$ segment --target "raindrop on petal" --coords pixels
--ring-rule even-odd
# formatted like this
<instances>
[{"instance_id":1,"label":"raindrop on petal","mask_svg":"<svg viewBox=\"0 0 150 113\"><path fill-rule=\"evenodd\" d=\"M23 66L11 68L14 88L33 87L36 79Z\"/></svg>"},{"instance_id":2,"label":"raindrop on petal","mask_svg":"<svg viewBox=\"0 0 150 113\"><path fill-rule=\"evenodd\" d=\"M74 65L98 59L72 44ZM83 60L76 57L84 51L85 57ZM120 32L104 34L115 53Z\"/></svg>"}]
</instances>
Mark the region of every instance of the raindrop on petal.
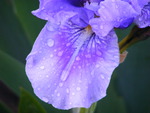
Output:
<instances>
[{"instance_id":1,"label":"raindrop on petal","mask_svg":"<svg viewBox=\"0 0 150 113\"><path fill-rule=\"evenodd\" d=\"M40 69L44 69L46 67L42 66L41 65Z\"/></svg>"},{"instance_id":2,"label":"raindrop on petal","mask_svg":"<svg viewBox=\"0 0 150 113\"><path fill-rule=\"evenodd\" d=\"M79 61L80 59L80 57L78 55L76 58L76 61Z\"/></svg>"},{"instance_id":3,"label":"raindrop on petal","mask_svg":"<svg viewBox=\"0 0 150 113\"><path fill-rule=\"evenodd\" d=\"M49 39L47 43L49 47L53 47L54 45L54 40L50 39Z\"/></svg>"},{"instance_id":4,"label":"raindrop on petal","mask_svg":"<svg viewBox=\"0 0 150 113\"><path fill-rule=\"evenodd\" d=\"M77 91L81 91L79 90L82 88L78 87L76 89Z\"/></svg>"},{"instance_id":5,"label":"raindrop on petal","mask_svg":"<svg viewBox=\"0 0 150 113\"><path fill-rule=\"evenodd\" d=\"M45 97L42 97L42 100L47 103L48 101L49 100Z\"/></svg>"},{"instance_id":6,"label":"raindrop on petal","mask_svg":"<svg viewBox=\"0 0 150 113\"><path fill-rule=\"evenodd\" d=\"M73 93L72 91L72 95L75 95L74 91Z\"/></svg>"},{"instance_id":7,"label":"raindrop on petal","mask_svg":"<svg viewBox=\"0 0 150 113\"><path fill-rule=\"evenodd\" d=\"M60 51L59 53L58 51L58 56L62 56L63 52L64 51Z\"/></svg>"},{"instance_id":8,"label":"raindrop on petal","mask_svg":"<svg viewBox=\"0 0 150 113\"><path fill-rule=\"evenodd\" d=\"M59 83L59 86L62 87L63 85L63 83Z\"/></svg>"},{"instance_id":9,"label":"raindrop on petal","mask_svg":"<svg viewBox=\"0 0 150 113\"><path fill-rule=\"evenodd\" d=\"M104 79L104 75L100 74L102 75L100 75L102 79Z\"/></svg>"},{"instance_id":10,"label":"raindrop on petal","mask_svg":"<svg viewBox=\"0 0 150 113\"><path fill-rule=\"evenodd\" d=\"M66 92L69 93L69 89L67 87Z\"/></svg>"},{"instance_id":11,"label":"raindrop on petal","mask_svg":"<svg viewBox=\"0 0 150 113\"><path fill-rule=\"evenodd\" d=\"M58 98L60 95L60 93L57 93Z\"/></svg>"}]
</instances>

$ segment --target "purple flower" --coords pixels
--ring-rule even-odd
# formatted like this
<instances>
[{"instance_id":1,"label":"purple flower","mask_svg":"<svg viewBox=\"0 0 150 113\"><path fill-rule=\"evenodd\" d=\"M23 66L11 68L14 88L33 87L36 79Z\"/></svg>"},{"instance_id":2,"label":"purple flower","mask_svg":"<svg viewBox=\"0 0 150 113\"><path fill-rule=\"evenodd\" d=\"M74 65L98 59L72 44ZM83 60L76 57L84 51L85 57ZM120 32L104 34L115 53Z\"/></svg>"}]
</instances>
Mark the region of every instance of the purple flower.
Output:
<instances>
[{"instance_id":1,"label":"purple flower","mask_svg":"<svg viewBox=\"0 0 150 113\"><path fill-rule=\"evenodd\" d=\"M118 66L119 62L119 53L117 37L112 28L124 28L129 26L133 22L135 18L138 14L132 6L127 0L124 1L120 0L55 0L40 0L40 8L32 13L40 18L48 21L45 26L42 30L34 44L33 48L31 52L27 57L26 72L28 77L31 82L34 89L35 94L41 99L57 108L62 109L68 109L76 107L83 107L88 108L93 103L104 97L106 94L106 90L109 84L112 73L114 69Z\"/></svg>"},{"instance_id":2,"label":"purple flower","mask_svg":"<svg viewBox=\"0 0 150 113\"><path fill-rule=\"evenodd\" d=\"M144 28L150 26L150 4L150 0L144 0L147 1L149 1L149 3L146 4L145 2L143 3L142 7L140 4L142 4L140 1L139 4L140 9L141 9L138 14L139 15L135 18L134 22L141 28Z\"/></svg>"},{"instance_id":3,"label":"purple flower","mask_svg":"<svg viewBox=\"0 0 150 113\"><path fill-rule=\"evenodd\" d=\"M101 16L99 17L101 18L95 18L91 19L89 23L91 24L93 31L99 35L106 36L114 27L117 28L126 28L134 22L136 24L141 28L143 28L149 26L150 26L150 0L114 0L106 0L102 2L101 3L97 11L97 15Z\"/></svg>"}]
</instances>

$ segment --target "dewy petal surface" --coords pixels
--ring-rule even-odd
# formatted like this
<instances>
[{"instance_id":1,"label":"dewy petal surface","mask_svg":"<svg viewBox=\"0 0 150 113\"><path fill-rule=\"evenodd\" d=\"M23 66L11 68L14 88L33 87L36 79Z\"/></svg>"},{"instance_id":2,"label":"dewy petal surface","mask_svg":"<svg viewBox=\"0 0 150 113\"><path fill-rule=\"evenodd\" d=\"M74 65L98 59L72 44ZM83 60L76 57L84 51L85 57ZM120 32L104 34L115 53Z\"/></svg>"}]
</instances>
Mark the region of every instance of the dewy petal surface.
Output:
<instances>
[{"instance_id":1,"label":"dewy petal surface","mask_svg":"<svg viewBox=\"0 0 150 113\"><path fill-rule=\"evenodd\" d=\"M112 30L105 38L101 38L97 35L92 32L90 27L83 28L73 24L68 21L63 23L58 27L53 26L52 22L47 22L47 23L39 35L35 43L31 52L27 57L26 72L28 77L31 82L34 89L35 94L41 99L46 102L53 105L55 107L61 109L68 109L76 107L83 107L88 108L92 103L97 101L102 98L106 95L106 90L110 81L111 76L114 69L118 66L119 62L119 52L117 40L117 37ZM63 15L62 20L64 16Z\"/></svg>"},{"instance_id":2,"label":"dewy petal surface","mask_svg":"<svg viewBox=\"0 0 150 113\"><path fill-rule=\"evenodd\" d=\"M125 1L132 5L133 8L139 13L140 13L144 6L148 4L149 1L150 3L150 0L122 0Z\"/></svg>"},{"instance_id":3,"label":"dewy petal surface","mask_svg":"<svg viewBox=\"0 0 150 113\"><path fill-rule=\"evenodd\" d=\"M146 5L145 5L141 11L141 14L136 17L135 19L135 23L141 28L147 27L150 26L150 3Z\"/></svg>"},{"instance_id":4,"label":"dewy petal surface","mask_svg":"<svg viewBox=\"0 0 150 113\"><path fill-rule=\"evenodd\" d=\"M125 28L129 26L132 22L135 16L137 15L135 11L129 3L119 0L105 0L100 3L100 9L98 11L100 18L94 18L90 20L90 24L92 27L94 31L95 32L100 35L105 36L115 27L118 28Z\"/></svg>"},{"instance_id":5,"label":"dewy petal surface","mask_svg":"<svg viewBox=\"0 0 150 113\"><path fill-rule=\"evenodd\" d=\"M38 9L34 11L32 11L33 14L39 18L46 20L48 20L52 18L59 12L62 11L71 11L77 13L78 13L78 18L79 16L81 20L83 20L88 23L88 21L91 17L92 19L94 15L94 12L91 11L82 7L79 7L80 4L82 4L83 0L40 0L40 4L39 9Z\"/></svg>"}]
</instances>

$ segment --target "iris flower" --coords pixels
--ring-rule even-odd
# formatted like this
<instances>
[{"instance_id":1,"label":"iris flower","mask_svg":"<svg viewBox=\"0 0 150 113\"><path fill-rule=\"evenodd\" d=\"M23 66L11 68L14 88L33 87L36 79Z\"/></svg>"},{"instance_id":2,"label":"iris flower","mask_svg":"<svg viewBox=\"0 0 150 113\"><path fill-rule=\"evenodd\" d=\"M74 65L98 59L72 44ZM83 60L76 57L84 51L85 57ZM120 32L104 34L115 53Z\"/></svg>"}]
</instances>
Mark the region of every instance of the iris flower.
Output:
<instances>
[{"instance_id":1,"label":"iris flower","mask_svg":"<svg viewBox=\"0 0 150 113\"><path fill-rule=\"evenodd\" d=\"M38 10L32 12L35 16L48 21L44 27L37 38L30 53L27 58L26 68L26 72L29 79L32 84L35 94L42 100L50 104L59 109L68 109L76 107L83 107L88 108L93 103L101 99L106 96L106 91L109 84L112 73L119 64L119 51L117 37L114 31L114 28L124 28L129 26L137 16L137 13L132 5L127 0L121 1L123 0L40 0L40 5Z\"/></svg>"}]
</instances>

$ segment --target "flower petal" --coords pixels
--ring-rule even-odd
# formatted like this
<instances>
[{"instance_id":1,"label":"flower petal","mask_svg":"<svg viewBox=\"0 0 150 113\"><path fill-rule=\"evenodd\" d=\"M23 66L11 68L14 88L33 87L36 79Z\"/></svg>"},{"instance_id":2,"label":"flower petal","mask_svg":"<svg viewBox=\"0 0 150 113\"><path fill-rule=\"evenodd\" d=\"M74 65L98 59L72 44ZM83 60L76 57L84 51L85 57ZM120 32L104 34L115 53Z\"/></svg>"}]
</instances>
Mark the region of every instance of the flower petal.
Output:
<instances>
[{"instance_id":1,"label":"flower petal","mask_svg":"<svg viewBox=\"0 0 150 113\"><path fill-rule=\"evenodd\" d=\"M135 22L140 28L144 28L150 26L150 2L149 4L144 6L145 7L141 10L141 14L139 15L135 18Z\"/></svg>"},{"instance_id":2,"label":"flower petal","mask_svg":"<svg viewBox=\"0 0 150 113\"><path fill-rule=\"evenodd\" d=\"M40 0L40 4L39 9L38 9L34 11L32 11L33 14L38 17L45 20L48 20L54 17L58 12L63 11L70 11L78 13L78 18L79 16L81 20L86 22L87 23L89 22L87 21L91 18L93 18L94 14L95 13L91 11L82 7L79 7L74 4L78 4L80 3L79 1L81 0L78 0L78 2L75 0Z\"/></svg>"},{"instance_id":3,"label":"flower petal","mask_svg":"<svg viewBox=\"0 0 150 113\"><path fill-rule=\"evenodd\" d=\"M83 28L79 26L66 22L66 24L62 23L58 28L54 26L51 22L47 22L47 23L39 35L35 43L31 52L27 57L26 70L27 75L32 84L35 93L39 98L48 103L53 105L55 107L61 109L68 109L76 107L83 107L88 108L92 103L97 101L102 98L106 95L106 90L110 81L111 76L114 69L118 66L119 62L119 52L117 40L117 37L113 31L108 34L105 38L101 38L97 35L93 33L90 27Z\"/></svg>"},{"instance_id":4,"label":"flower petal","mask_svg":"<svg viewBox=\"0 0 150 113\"><path fill-rule=\"evenodd\" d=\"M141 9L142 10L144 6L148 4L149 1L150 3L150 0L122 0L125 1L132 5L132 7L137 11L135 12L141 13Z\"/></svg>"},{"instance_id":5,"label":"flower petal","mask_svg":"<svg viewBox=\"0 0 150 113\"><path fill-rule=\"evenodd\" d=\"M90 20L90 24L92 27L94 31L95 32L100 35L102 36L106 36L114 27L119 28L125 28L129 26L132 22L134 18L137 14L130 4L126 2L119 0L105 0L100 3L100 9L98 11L100 18L95 18Z\"/></svg>"}]
</instances>

